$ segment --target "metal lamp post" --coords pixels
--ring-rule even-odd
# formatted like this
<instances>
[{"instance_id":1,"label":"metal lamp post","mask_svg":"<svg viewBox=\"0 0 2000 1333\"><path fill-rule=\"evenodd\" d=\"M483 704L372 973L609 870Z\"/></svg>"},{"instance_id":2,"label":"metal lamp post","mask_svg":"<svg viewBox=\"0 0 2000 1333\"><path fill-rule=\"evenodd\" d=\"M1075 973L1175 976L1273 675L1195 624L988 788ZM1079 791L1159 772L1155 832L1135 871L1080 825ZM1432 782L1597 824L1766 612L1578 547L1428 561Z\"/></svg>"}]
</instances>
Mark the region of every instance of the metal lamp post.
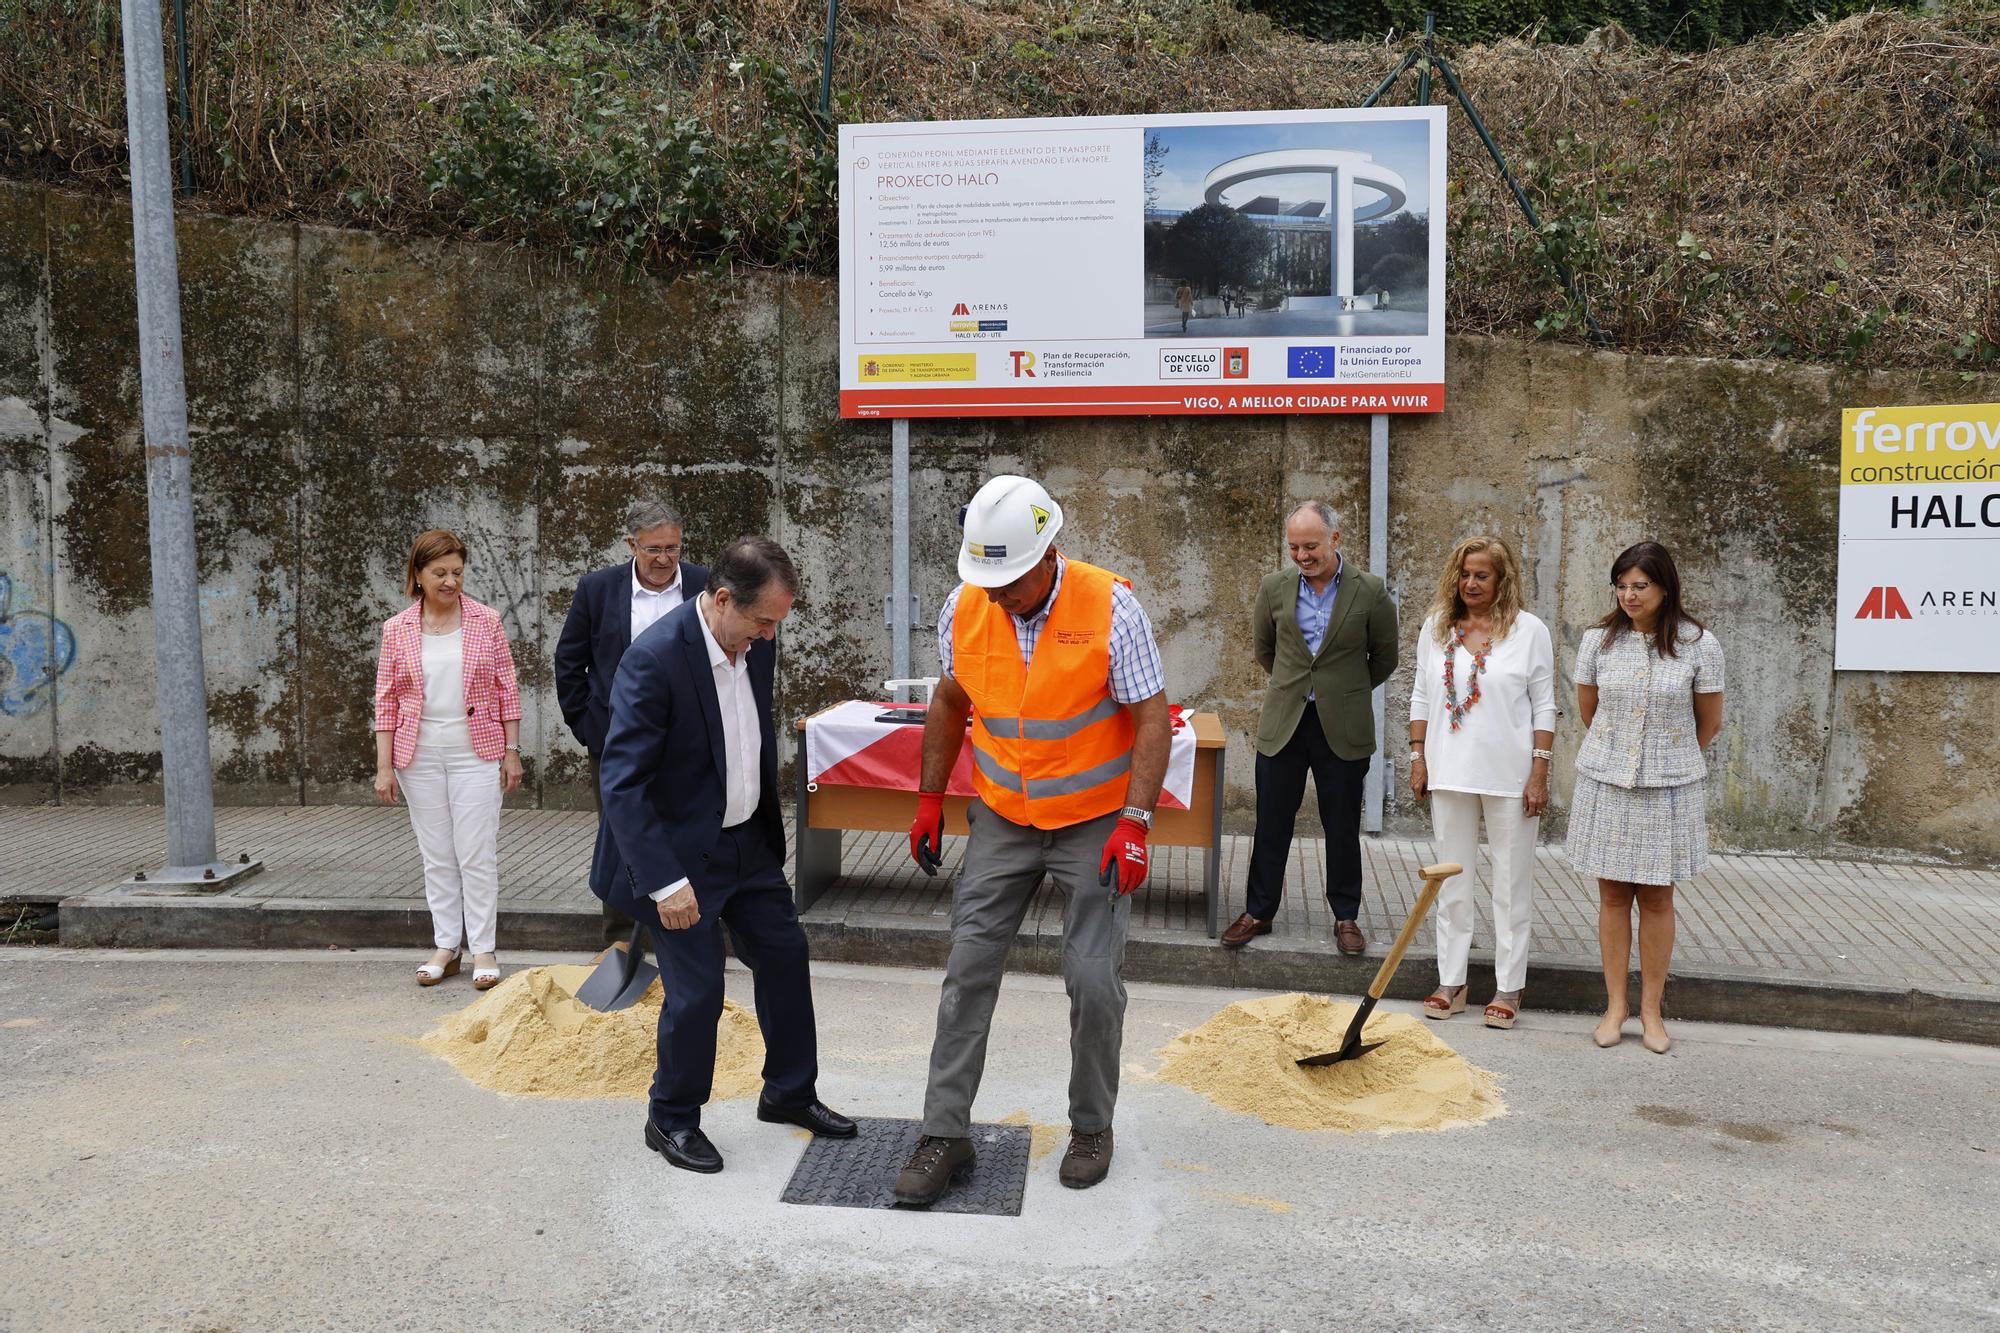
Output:
<instances>
[{"instance_id":1,"label":"metal lamp post","mask_svg":"<svg viewBox=\"0 0 2000 1333\"><path fill-rule=\"evenodd\" d=\"M260 869L257 862L224 863L217 859L194 534L190 448L183 367L177 261L160 7L145 0L123 0L123 28L152 586L167 842L166 864L149 879L172 884L218 885Z\"/></svg>"}]
</instances>

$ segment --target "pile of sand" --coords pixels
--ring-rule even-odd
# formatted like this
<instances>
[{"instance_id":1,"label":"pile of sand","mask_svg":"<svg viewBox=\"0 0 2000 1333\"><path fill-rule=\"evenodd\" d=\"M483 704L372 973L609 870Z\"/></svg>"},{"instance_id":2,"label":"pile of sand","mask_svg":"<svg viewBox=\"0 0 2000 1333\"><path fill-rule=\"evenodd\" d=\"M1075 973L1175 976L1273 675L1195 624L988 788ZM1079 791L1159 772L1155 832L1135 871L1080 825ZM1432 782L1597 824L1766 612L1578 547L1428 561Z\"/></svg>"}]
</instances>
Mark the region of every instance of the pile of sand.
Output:
<instances>
[{"instance_id":1,"label":"pile of sand","mask_svg":"<svg viewBox=\"0 0 2000 1333\"><path fill-rule=\"evenodd\" d=\"M656 1033L664 994L657 979L636 1006L614 1013L598 1013L576 1002L574 992L592 972L586 965L536 967L512 974L468 1007L451 1016L418 1044L447 1060L469 1081L498 1092L561 1098L627 1098L648 1096L656 1062ZM760 1090L765 1049L753 1014L727 1000L719 1023L713 1099L750 1096Z\"/></svg>"},{"instance_id":2,"label":"pile of sand","mask_svg":"<svg viewBox=\"0 0 2000 1333\"><path fill-rule=\"evenodd\" d=\"M1202 1026L1177 1037L1159 1052L1165 1063L1156 1077L1203 1095L1224 1108L1294 1129L1389 1132L1442 1129L1484 1121L1505 1113L1494 1075L1467 1063L1414 1016L1377 1012L1364 1028L1364 1040L1386 1043L1358 1059L1321 1067L1299 1067L1297 1058L1338 1049L1356 1007L1317 996L1294 993L1230 1005Z\"/></svg>"}]
</instances>

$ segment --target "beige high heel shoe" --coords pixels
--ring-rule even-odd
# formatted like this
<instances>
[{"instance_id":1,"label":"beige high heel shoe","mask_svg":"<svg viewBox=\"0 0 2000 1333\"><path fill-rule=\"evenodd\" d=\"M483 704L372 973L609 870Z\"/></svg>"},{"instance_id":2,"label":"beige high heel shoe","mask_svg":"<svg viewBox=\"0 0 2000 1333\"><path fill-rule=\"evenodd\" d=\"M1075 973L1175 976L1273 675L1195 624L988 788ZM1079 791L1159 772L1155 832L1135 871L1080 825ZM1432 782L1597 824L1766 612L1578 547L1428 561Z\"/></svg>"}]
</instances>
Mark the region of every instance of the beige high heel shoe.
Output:
<instances>
[{"instance_id":1,"label":"beige high heel shoe","mask_svg":"<svg viewBox=\"0 0 2000 1333\"><path fill-rule=\"evenodd\" d=\"M1466 1007L1467 984L1453 988L1439 987L1437 991L1423 1000L1422 1015L1427 1019L1442 1020L1463 1012Z\"/></svg>"},{"instance_id":2,"label":"beige high heel shoe","mask_svg":"<svg viewBox=\"0 0 2000 1333\"><path fill-rule=\"evenodd\" d=\"M1485 1007L1484 1018L1486 1027L1506 1030L1513 1028L1522 1007L1522 991L1510 992L1497 992L1491 1002Z\"/></svg>"}]
</instances>

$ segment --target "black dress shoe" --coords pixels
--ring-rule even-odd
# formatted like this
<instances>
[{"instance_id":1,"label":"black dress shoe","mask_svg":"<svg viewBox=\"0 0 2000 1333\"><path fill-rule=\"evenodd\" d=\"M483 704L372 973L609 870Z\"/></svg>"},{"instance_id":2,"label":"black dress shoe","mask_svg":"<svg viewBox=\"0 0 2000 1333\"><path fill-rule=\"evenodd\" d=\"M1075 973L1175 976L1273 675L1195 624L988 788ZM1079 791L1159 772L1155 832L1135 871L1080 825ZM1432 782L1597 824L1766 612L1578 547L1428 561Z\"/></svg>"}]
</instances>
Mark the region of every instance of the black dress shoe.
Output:
<instances>
[{"instance_id":1,"label":"black dress shoe","mask_svg":"<svg viewBox=\"0 0 2000 1333\"><path fill-rule=\"evenodd\" d=\"M774 1105L760 1098L757 1110L758 1120L775 1123L789 1123L807 1129L816 1137L851 1138L857 1134L857 1127L854 1121L833 1111L822 1103L816 1100L798 1108L785 1108Z\"/></svg>"},{"instance_id":2,"label":"black dress shoe","mask_svg":"<svg viewBox=\"0 0 2000 1333\"><path fill-rule=\"evenodd\" d=\"M698 1127L672 1131L662 1131L648 1119L645 1129L645 1141L648 1147L660 1153L675 1167L704 1174L719 1173L725 1164L719 1152Z\"/></svg>"}]
</instances>

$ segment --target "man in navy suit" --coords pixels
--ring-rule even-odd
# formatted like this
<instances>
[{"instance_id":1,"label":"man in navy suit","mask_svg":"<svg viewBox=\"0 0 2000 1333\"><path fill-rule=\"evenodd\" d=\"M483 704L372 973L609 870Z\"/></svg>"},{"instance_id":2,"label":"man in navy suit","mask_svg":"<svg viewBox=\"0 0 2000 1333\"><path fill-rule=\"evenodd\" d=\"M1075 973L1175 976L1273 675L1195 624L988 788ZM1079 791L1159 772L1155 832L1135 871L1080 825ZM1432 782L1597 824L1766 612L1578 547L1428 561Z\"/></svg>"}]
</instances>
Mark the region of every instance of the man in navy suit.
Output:
<instances>
[{"instance_id":1,"label":"man in navy suit","mask_svg":"<svg viewBox=\"0 0 2000 1333\"><path fill-rule=\"evenodd\" d=\"M753 973L756 1014L767 1050L758 1118L802 1126L818 1136L852 1137L856 1125L817 1100L816 1036L806 941L784 873L785 838L777 797L777 756L772 712L776 630L791 608L800 584L791 557L769 537L746 537L729 544L715 563L706 592L678 608L627 650L613 686L601 761L603 811L621 858L610 901L647 924L665 988L645 1142L676 1167L706 1173L721 1171L724 1160L700 1129L700 1108L709 1099L724 990L724 927L736 954Z\"/></svg>"},{"instance_id":2,"label":"man in navy suit","mask_svg":"<svg viewBox=\"0 0 2000 1333\"><path fill-rule=\"evenodd\" d=\"M612 683L625 650L646 630L706 587L707 569L681 561L683 518L672 506L651 499L635 503L628 512L626 542L633 555L629 561L587 574L579 582L554 653L556 693L564 720L589 757L591 791L601 813L590 878L591 889L604 901L604 933L607 944L621 944L634 924L611 904L608 888L618 871L617 848L605 825L599 793L599 765L609 717Z\"/></svg>"}]
</instances>

